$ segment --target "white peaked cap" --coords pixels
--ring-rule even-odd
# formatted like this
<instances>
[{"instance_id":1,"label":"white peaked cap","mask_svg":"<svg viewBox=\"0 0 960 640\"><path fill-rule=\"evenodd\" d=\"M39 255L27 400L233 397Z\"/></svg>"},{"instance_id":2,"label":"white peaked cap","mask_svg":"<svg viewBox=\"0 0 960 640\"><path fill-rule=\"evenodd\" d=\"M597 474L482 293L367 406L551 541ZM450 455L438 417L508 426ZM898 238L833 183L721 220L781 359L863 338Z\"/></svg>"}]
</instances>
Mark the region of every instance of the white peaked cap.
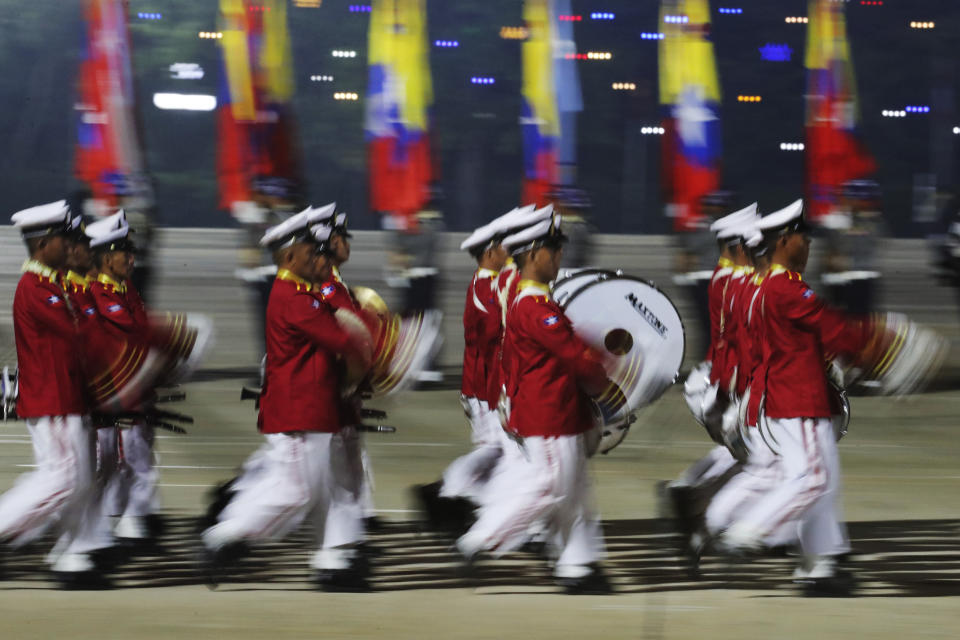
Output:
<instances>
[{"instance_id":1,"label":"white peaked cap","mask_svg":"<svg viewBox=\"0 0 960 640\"><path fill-rule=\"evenodd\" d=\"M320 223L318 224L314 224L310 229L313 236L316 241L322 243L326 243L329 239L332 233L333 227L324 223Z\"/></svg>"},{"instance_id":2,"label":"white peaked cap","mask_svg":"<svg viewBox=\"0 0 960 640\"><path fill-rule=\"evenodd\" d=\"M460 244L461 250L470 250L491 240L496 236L503 234L526 224L525 218L535 211L535 205L528 205L521 207L516 207L477 229Z\"/></svg>"},{"instance_id":3,"label":"white peaked cap","mask_svg":"<svg viewBox=\"0 0 960 640\"><path fill-rule=\"evenodd\" d=\"M716 220L710 227L710 231L714 232L720 237L720 233L724 231L727 227L734 225L739 225L746 221L757 217L758 204L755 202L750 205Z\"/></svg>"},{"instance_id":4,"label":"white peaked cap","mask_svg":"<svg viewBox=\"0 0 960 640\"><path fill-rule=\"evenodd\" d=\"M779 210L762 217L757 226L761 232L777 229L802 220L803 208L803 200L799 199Z\"/></svg>"},{"instance_id":5,"label":"white peaked cap","mask_svg":"<svg viewBox=\"0 0 960 640\"><path fill-rule=\"evenodd\" d=\"M277 245L288 246L294 243L298 239L297 235L306 235L308 231L307 228L310 222L310 216L313 208L309 207L308 208L292 216L286 220L268 229L260 241L261 246Z\"/></svg>"},{"instance_id":6,"label":"white peaked cap","mask_svg":"<svg viewBox=\"0 0 960 640\"><path fill-rule=\"evenodd\" d=\"M515 255L532 249L536 242L551 236L561 234L562 215L552 215L552 206L550 216L539 220L507 237L503 240L503 244Z\"/></svg>"},{"instance_id":7,"label":"white peaked cap","mask_svg":"<svg viewBox=\"0 0 960 640\"><path fill-rule=\"evenodd\" d=\"M116 241L127 237L130 233L130 229L123 210L121 208L118 212L90 224L86 226L85 231L86 235L90 238L90 247L93 248L112 243Z\"/></svg>"},{"instance_id":8,"label":"white peaked cap","mask_svg":"<svg viewBox=\"0 0 960 640\"><path fill-rule=\"evenodd\" d=\"M336 207L336 201L319 207L313 207L309 208L309 224L314 224L321 223L332 224L334 221L334 215Z\"/></svg>"},{"instance_id":9,"label":"white peaked cap","mask_svg":"<svg viewBox=\"0 0 960 640\"><path fill-rule=\"evenodd\" d=\"M70 210L65 200L60 200L55 202L32 207L13 213L12 220L14 226L19 229L25 238L42 236L50 232L49 228L59 225L67 225L70 220Z\"/></svg>"}]
</instances>

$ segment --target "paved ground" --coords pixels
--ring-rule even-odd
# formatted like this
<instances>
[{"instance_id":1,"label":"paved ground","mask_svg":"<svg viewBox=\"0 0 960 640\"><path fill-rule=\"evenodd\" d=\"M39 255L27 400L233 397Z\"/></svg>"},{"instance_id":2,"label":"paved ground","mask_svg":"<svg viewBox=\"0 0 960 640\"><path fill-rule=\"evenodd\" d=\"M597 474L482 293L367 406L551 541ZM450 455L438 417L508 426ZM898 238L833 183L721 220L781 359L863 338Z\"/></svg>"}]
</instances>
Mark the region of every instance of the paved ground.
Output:
<instances>
[{"instance_id":1,"label":"paved ground","mask_svg":"<svg viewBox=\"0 0 960 640\"><path fill-rule=\"evenodd\" d=\"M376 473L376 503L390 526L371 540L383 553L374 560L376 593L355 595L321 594L310 589L305 533L259 549L234 580L212 593L199 583L193 568L193 518L200 512L207 488L226 477L259 443L252 404L239 402L239 391L257 359L243 291L231 278L231 236L212 232L176 233L178 246L163 255L157 307L208 311L216 318L221 340L199 381L187 385L188 400L176 407L198 419L189 436L162 435L158 447L164 508L172 523L159 555L140 558L117 573L120 590L104 593L66 593L53 589L43 571L42 548L25 549L6 558L8 580L0 582L0 637L5 638L271 638L343 637L444 638L692 638L957 637L960 607L960 441L956 434L960 394L947 379L933 392L904 401L854 397L852 430L841 446L845 477L845 506L856 554L852 565L863 581L862 598L817 602L797 597L788 580L793 565L788 557L733 564L718 558L707 558L703 581L688 580L672 550L673 539L666 522L656 520L653 483L674 476L710 446L691 420L675 388L646 411L623 445L592 465L609 551L608 567L619 592L615 596L574 598L556 594L540 561L524 553L486 564L471 582L460 578L446 540L420 532L406 494L410 484L434 480L448 462L469 447L467 430L454 390L422 391L370 403L386 410L398 433L367 438ZM922 247L907 244L891 257L886 299L891 307L910 310L951 337L958 333L952 292L929 284L918 265ZM608 244L600 263L621 265L668 280L657 240ZM0 490L7 489L31 462L30 443L22 423L0 424ZM10 300L21 249L0 231L0 299ZM370 235L355 257L355 279L379 286L378 235ZM462 287L449 286L443 296L448 309L462 305ZM0 317L0 345L10 354L9 315ZM455 315L448 326L451 352L457 344ZM465 277L470 267L458 258L453 275Z\"/></svg>"},{"instance_id":2,"label":"paved ground","mask_svg":"<svg viewBox=\"0 0 960 640\"><path fill-rule=\"evenodd\" d=\"M377 593L356 595L322 594L311 590L307 566L309 536L305 532L259 549L232 582L211 593L199 582L193 568L194 522L208 487L227 476L258 444L252 407L238 402L240 379L221 379L188 385L189 399L180 407L198 419L189 436L162 436L159 447L164 505L172 523L159 555L140 558L117 573L122 589L107 593L65 593L52 589L42 568L42 548L28 549L7 558L8 581L0 583L0 618L9 638L85 637L204 637L229 633L230 638L310 637L322 632L332 637L581 637L585 634L635 638L732 637L789 637L954 637L960 618L960 515L958 508L960 444L954 434L960 392L933 393L908 402L856 397L852 431L841 447L845 476L845 504L856 555L853 565L863 581L862 597L853 600L811 601L797 597L789 582L792 559L774 558L736 564L710 557L701 581L688 580L672 550L673 539L666 522L656 520L653 482L673 476L708 447L674 391L648 410L623 445L592 466L610 552L608 567L619 592L616 596L575 598L556 594L542 562L524 553L482 565L479 575L466 582L459 574L447 540L419 531L405 493L410 484L434 479L450 459L469 448L466 430L454 391L417 392L373 405L387 409L398 433L367 438L377 477L376 503L390 525L371 540L383 553L374 560ZM8 487L30 462L29 440L21 423L0 426L0 487Z\"/></svg>"}]
</instances>

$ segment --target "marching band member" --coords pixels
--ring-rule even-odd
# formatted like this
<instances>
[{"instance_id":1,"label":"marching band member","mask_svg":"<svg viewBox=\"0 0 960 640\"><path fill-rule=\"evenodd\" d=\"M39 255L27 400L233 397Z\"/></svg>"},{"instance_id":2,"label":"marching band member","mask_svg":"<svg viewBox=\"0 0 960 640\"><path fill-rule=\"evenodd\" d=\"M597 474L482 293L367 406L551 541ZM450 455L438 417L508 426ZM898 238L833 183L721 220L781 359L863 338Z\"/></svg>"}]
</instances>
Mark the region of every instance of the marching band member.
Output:
<instances>
[{"instance_id":1,"label":"marching band member","mask_svg":"<svg viewBox=\"0 0 960 640\"><path fill-rule=\"evenodd\" d=\"M517 451L510 464L494 479L490 499L482 504L475 526L457 540L456 547L468 561L484 550L499 555L517 548L526 541L528 527L542 519L558 551L553 574L569 593L607 593L611 589L598 563L605 551L599 521L594 512L587 473L587 434L595 428L589 394L601 394L607 387L607 377L598 356L576 336L559 306L552 300L548 284L558 273L564 236L560 230L560 220L552 215L505 238L503 243L511 249L520 270L518 292L508 311L503 348L508 420L506 427L517 439L512 445Z\"/></svg>"},{"instance_id":2,"label":"marching band member","mask_svg":"<svg viewBox=\"0 0 960 640\"><path fill-rule=\"evenodd\" d=\"M97 429L102 468L107 475L103 498L104 516L116 518L114 533L118 539L136 543L144 543L155 539L160 532L159 499L157 493L157 472L154 465L154 428L144 420L136 420L132 426L122 429L115 427ZM147 313L143 302L131 281L134 263L134 244L129 236L131 232L123 210L86 226L98 276L89 286L100 320L100 328L119 339L141 342L146 341L149 330Z\"/></svg>"},{"instance_id":3,"label":"marching band member","mask_svg":"<svg viewBox=\"0 0 960 640\"><path fill-rule=\"evenodd\" d=\"M331 263L330 277L318 285L318 290L322 299L335 309L343 308L356 312L360 310L359 303L343 280L339 269L349 260L351 249L350 240L351 236L347 226L347 217L345 213L335 214L335 202L315 210L311 215L312 224L323 224L330 227L330 246L329 259ZM365 522L368 529L378 528L380 524L375 512L373 497L374 478L371 460L365 446L362 433L356 431L356 454L360 457L356 468L360 474L361 498ZM361 419L358 412L360 397L356 395L344 400L352 406L345 408L345 415L351 415L350 420L355 424L359 424Z\"/></svg>"},{"instance_id":4,"label":"marching band member","mask_svg":"<svg viewBox=\"0 0 960 640\"><path fill-rule=\"evenodd\" d=\"M724 440L721 421L723 411L729 407L730 383L736 365L734 327L730 320L730 307L734 291L740 286L748 261L744 253L743 242L756 231L753 226L757 218L757 203L720 218L709 228L716 236L720 254L709 288L710 335L711 339L705 363L692 372L684 388L688 404L705 414L699 416L711 437L718 444L709 453L686 469L680 478L667 484L666 490L682 536L684 550L690 552L701 544L697 539L690 540L700 527L705 502L704 497L716 489L715 485L732 471L737 463Z\"/></svg>"},{"instance_id":5,"label":"marching band member","mask_svg":"<svg viewBox=\"0 0 960 640\"><path fill-rule=\"evenodd\" d=\"M267 353L265 378L257 427L266 437L266 450L255 453L261 457L252 482L245 483L219 515L218 522L201 534L205 550L204 569L213 587L226 566L237 557L247 542L282 537L309 518L316 534L317 550L311 561L320 587L327 590L367 590L366 564L355 548L363 539L362 511L358 498L357 474L350 468L353 461L342 433L341 370L336 359L341 355L354 359L363 368L369 366L372 349L369 336L338 322L336 311L314 292L314 283L330 279L330 226L320 224L312 227L309 209L269 229L260 242L272 250L278 269L267 311Z\"/></svg>"},{"instance_id":6,"label":"marching band member","mask_svg":"<svg viewBox=\"0 0 960 640\"><path fill-rule=\"evenodd\" d=\"M776 464L779 481L771 485L724 530L722 540L727 549L742 550L788 543L798 540L804 557L795 576L803 581L806 595L848 595L853 587L853 577L837 568L837 557L848 552L850 548L839 505L840 471L825 364L828 354L846 354L869 359L868 351L877 348L877 339L872 321L848 317L825 305L803 281L802 274L807 262L810 241L804 219L801 199L774 215L766 216L759 225L770 247L772 265L760 288L757 308L763 335L762 391L766 434L776 448Z\"/></svg>"},{"instance_id":7,"label":"marching band member","mask_svg":"<svg viewBox=\"0 0 960 640\"><path fill-rule=\"evenodd\" d=\"M67 588L101 588L110 586L95 562L95 552L110 544L99 532L99 501L95 478L95 435L90 423L85 392L81 352L76 348L79 337L76 313L65 297L59 270L66 266L70 212L65 200L20 211L12 217L26 244L30 258L25 262L13 303L13 319L19 369L18 417L26 420L32 439L37 469L19 479L15 486L0 497L0 540L17 547L36 539L55 523L60 537L49 557L55 577Z\"/></svg>"}]
</instances>

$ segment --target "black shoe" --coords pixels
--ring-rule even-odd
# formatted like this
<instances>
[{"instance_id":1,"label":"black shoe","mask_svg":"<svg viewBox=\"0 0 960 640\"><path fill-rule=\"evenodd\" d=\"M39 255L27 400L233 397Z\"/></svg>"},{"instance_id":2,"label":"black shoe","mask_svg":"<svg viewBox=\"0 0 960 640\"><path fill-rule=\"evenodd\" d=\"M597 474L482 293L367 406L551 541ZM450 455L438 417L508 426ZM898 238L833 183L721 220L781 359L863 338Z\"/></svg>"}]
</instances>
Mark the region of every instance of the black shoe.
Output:
<instances>
[{"instance_id":1,"label":"black shoe","mask_svg":"<svg viewBox=\"0 0 960 640\"><path fill-rule=\"evenodd\" d=\"M218 522L219 516L236 494L233 488L240 476L237 476L212 488L208 493L209 503L205 512L198 522L198 531L201 532L214 525Z\"/></svg>"},{"instance_id":2,"label":"black shoe","mask_svg":"<svg viewBox=\"0 0 960 640\"><path fill-rule=\"evenodd\" d=\"M449 498L439 496L442 483L438 481L427 485L415 485L411 490L417 505L426 517L427 525L432 529L457 537L469 530L476 518L475 513L477 506L470 500L463 498Z\"/></svg>"},{"instance_id":3,"label":"black shoe","mask_svg":"<svg viewBox=\"0 0 960 640\"><path fill-rule=\"evenodd\" d=\"M350 566L350 568L341 570L321 570L317 572L315 580L317 587L321 590L327 592L368 592L372 590L367 578L368 572L359 567Z\"/></svg>"},{"instance_id":4,"label":"black shoe","mask_svg":"<svg viewBox=\"0 0 960 640\"><path fill-rule=\"evenodd\" d=\"M247 545L243 542L235 542L223 546L215 550L211 550L204 545L200 550L198 563L202 578L210 590L215 590L229 575L230 571L248 551Z\"/></svg>"},{"instance_id":5,"label":"black shoe","mask_svg":"<svg viewBox=\"0 0 960 640\"><path fill-rule=\"evenodd\" d=\"M804 597L854 597L856 589L856 580L851 572L844 570L838 570L830 577L804 579L797 581L802 585Z\"/></svg>"},{"instance_id":6,"label":"black shoe","mask_svg":"<svg viewBox=\"0 0 960 640\"><path fill-rule=\"evenodd\" d=\"M127 547L118 544L113 546L94 550L89 555L95 566L97 571L106 573L114 570L115 568L128 560L130 556L130 551Z\"/></svg>"},{"instance_id":7,"label":"black shoe","mask_svg":"<svg viewBox=\"0 0 960 640\"><path fill-rule=\"evenodd\" d=\"M53 572L54 577L60 588L66 590L108 590L113 588L112 582L101 572L97 570L89 571L67 572Z\"/></svg>"},{"instance_id":8,"label":"black shoe","mask_svg":"<svg viewBox=\"0 0 960 640\"><path fill-rule=\"evenodd\" d=\"M161 538L166 531L167 528L165 519L161 514L155 513L144 516L144 522L149 538L156 542Z\"/></svg>"},{"instance_id":9,"label":"black shoe","mask_svg":"<svg viewBox=\"0 0 960 640\"><path fill-rule=\"evenodd\" d=\"M376 516L371 516L364 518L364 522L365 530L369 532L382 532L386 527L384 521L380 518Z\"/></svg>"},{"instance_id":10,"label":"black shoe","mask_svg":"<svg viewBox=\"0 0 960 640\"><path fill-rule=\"evenodd\" d=\"M559 585L563 587L567 595L608 595L614 592L602 569L596 567L588 574L579 578L562 578L558 580Z\"/></svg>"}]
</instances>

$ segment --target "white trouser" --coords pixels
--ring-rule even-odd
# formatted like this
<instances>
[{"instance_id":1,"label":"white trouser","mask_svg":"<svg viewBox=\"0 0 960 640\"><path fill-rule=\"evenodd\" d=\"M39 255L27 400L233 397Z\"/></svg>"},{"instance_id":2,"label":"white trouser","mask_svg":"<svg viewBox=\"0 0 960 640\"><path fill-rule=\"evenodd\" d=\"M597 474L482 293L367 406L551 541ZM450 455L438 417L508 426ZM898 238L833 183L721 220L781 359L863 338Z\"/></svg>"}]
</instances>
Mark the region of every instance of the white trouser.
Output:
<instances>
[{"instance_id":1,"label":"white trouser","mask_svg":"<svg viewBox=\"0 0 960 640\"><path fill-rule=\"evenodd\" d=\"M68 415L27 419L27 424L32 440L36 470L21 476L13 487L0 497L0 537L17 546L28 543L38 538L52 525L56 525L60 536L49 558L56 570L84 570L94 568L88 561L84 566L68 569L58 567L58 560L64 555L83 554L110 545L110 540L100 527L99 493L95 478L95 456L94 435L88 416Z\"/></svg>"},{"instance_id":2,"label":"white trouser","mask_svg":"<svg viewBox=\"0 0 960 640\"><path fill-rule=\"evenodd\" d=\"M527 540L529 527L541 519L546 525L548 537L556 546L558 553L555 569L557 577L579 577L589 572L587 565L599 561L605 552L600 523L593 509L590 483L588 475L585 438L582 434L574 436L544 437L527 437L521 445L510 443L514 450L504 453L505 464L500 464L489 489L491 498L482 504L477 523L456 543L461 552L469 556L486 549L497 556L516 549Z\"/></svg>"},{"instance_id":3,"label":"white trouser","mask_svg":"<svg viewBox=\"0 0 960 640\"><path fill-rule=\"evenodd\" d=\"M105 516L127 516L142 517L159 511L159 501L157 491L158 474L155 468L153 447L155 436L154 428L138 421L131 427L122 429L110 428L98 429L98 445L100 457L100 469L105 483L103 496L103 512Z\"/></svg>"},{"instance_id":4,"label":"white trouser","mask_svg":"<svg viewBox=\"0 0 960 640\"><path fill-rule=\"evenodd\" d=\"M809 556L831 556L849 552L850 546L839 503L840 479L839 459L832 421L828 418L791 418L787 419L767 420L767 431L764 435L777 454L776 469L777 479L771 488L745 509L727 532L733 535L734 527L766 545L786 544L799 540L803 553Z\"/></svg>"},{"instance_id":5,"label":"white trouser","mask_svg":"<svg viewBox=\"0 0 960 640\"><path fill-rule=\"evenodd\" d=\"M255 453L258 463L251 468L256 476L248 481L241 478L240 489L220 515L218 523L204 532L203 539L207 548L216 549L228 543L280 538L296 528L305 520L309 520L314 529L317 549L311 564L316 569L346 569L353 554L350 548L363 540L363 513L359 499L358 470L359 456L352 451L350 441L357 439L347 428L340 433L299 432L266 435L266 445Z\"/></svg>"},{"instance_id":6,"label":"white trouser","mask_svg":"<svg viewBox=\"0 0 960 640\"><path fill-rule=\"evenodd\" d=\"M698 487L720 477L736 465L737 461L725 446L719 445L711 449L707 455L690 465L671 486L684 487Z\"/></svg>"},{"instance_id":7,"label":"white trouser","mask_svg":"<svg viewBox=\"0 0 960 640\"><path fill-rule=\"evenodd\" d=\"M482 502L485 489L502 452L503 438L496 410L491 411L486 402L472 398L466 398L465 408L469 407L469 420L471 428L471 438L474 448L468 453L454 460L443 473L443 479L440 495L444 497L465 497L479 504Z\"/></svg>"},{"instance_id":8,"label":"white trouser","mask_svg":"<svg viewBox=\"0 0 960 640\"><path fill-rule=\"evenodd\" d=\"M763 439L758 429L753 427L743 430L745 446L748 452L747 459L740 472L728 481L712 498L705 514L707 530L713 535L717 535L728 527L746 509L753 505L760 496L777 485L779 474L778 459Z\"/></svg>"}]
</instances>

